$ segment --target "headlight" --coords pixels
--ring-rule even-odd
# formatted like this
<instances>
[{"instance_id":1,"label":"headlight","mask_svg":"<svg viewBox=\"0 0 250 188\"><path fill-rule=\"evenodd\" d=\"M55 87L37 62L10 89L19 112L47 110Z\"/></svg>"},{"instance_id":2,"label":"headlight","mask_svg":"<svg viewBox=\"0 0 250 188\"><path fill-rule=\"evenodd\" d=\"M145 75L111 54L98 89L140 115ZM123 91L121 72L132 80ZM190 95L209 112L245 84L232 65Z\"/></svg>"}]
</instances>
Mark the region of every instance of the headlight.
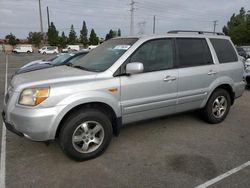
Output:
<instances>
[{"instance_id":1,"label":"headlight","mask_svg":"<svg viewBox=\"0 0 250 188\"><path fill-rule=\"evenodd\" d=\"M48 88L30 88L28 89L24 89L21 94L19 98L18 104L28 106L35 106L41 103L46 99L49 97L49 93L50 89Z\"/></svg>"}]
</instances>

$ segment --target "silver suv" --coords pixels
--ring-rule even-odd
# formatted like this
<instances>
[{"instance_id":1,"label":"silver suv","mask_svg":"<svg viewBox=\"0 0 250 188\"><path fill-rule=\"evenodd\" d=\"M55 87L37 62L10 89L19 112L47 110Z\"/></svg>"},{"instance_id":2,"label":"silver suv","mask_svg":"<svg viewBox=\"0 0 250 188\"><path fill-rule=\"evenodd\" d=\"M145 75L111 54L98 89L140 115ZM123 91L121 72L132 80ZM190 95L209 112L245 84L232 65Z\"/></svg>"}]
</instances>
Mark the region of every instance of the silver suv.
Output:
<instances>
[{"instance_id":1,"label":"silver suv","mask_svg":"<svg viewBox=\"0 0 250 188\"><path fill-rule=\"evenodd\" d=\"M109 144L113 135L118 135L123 124L191 110L200 109L202 117L209 123L214 124L222 122L226 117L234 100L242 95L245 87L243 79L243 64L238 58L237 53L229 37L217 33L209 34L203 32L191 33L172 31L165 35L121 38L112 39L102 44L84 57L70 62L66 65L24 73L14 76L10 84L5 100L3 118L8 129L17 134L36 141L49 141L58 138L62 150L71 158L78 161L87 160L98 156L105 151Z\"/></svg>"}]
</instances>

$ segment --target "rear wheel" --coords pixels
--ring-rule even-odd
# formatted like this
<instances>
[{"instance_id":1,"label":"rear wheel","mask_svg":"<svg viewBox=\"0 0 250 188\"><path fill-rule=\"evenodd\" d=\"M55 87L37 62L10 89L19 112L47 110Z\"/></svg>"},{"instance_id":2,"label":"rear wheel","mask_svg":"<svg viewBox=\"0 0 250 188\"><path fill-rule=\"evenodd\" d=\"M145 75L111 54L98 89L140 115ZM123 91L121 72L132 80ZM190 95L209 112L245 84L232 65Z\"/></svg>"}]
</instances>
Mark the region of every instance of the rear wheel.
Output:
<instances>
[{"instance_id":1,"label":"rear wheel","mask_svg":"<svg viewBox=\"0 0 250 188\"><path fill-rule=\"evenodd\" d=\"M70 158L78 161L82 161L91 159L96 157L100 155L105 151L109 144L111 140L112 136L112 126L110 121L108 117L103 113L97 110L93 109L84 109L71 114L68 117L63 124L59 137L60 145L62 149Z\"/></svg>"},{"instance_id":2,"label":"rear wheel","mask_svg":"<svg viewBox=\"0 0 250 188\"><path fill-rule=\"evenodd\" d=\"M29 51L27 51L27 53L32 53Z\"/></svg>"},{"instance_id":3,"label":"rear wheel","mask_svg":"<svg viewBox=\"0 0 250 188\"><path fill-rule=\"evenodd\" d=\"M202 114L205 120L209 123L214 124L222 122L226 117L230 109L231 105L231 99L229 93L225 90L220 88L215 90L209 99L205 107L202 111Z\"/></svg>"}]
</instances>

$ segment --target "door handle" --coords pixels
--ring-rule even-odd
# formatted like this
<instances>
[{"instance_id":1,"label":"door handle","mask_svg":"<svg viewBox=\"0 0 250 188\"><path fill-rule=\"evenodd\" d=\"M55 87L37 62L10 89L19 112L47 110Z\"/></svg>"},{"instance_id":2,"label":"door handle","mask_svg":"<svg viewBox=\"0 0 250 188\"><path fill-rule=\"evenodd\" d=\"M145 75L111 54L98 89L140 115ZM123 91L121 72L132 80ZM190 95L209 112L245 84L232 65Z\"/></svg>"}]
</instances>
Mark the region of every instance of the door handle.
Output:
<instances>
[{"instance_id":1,"label":"door handle","mask_svg":"<svg viewBox=\"0 0 250 188\"><path fill-rule=\"evenodd\" d=\"M208 75L214 75L218 73L212 70L211 69L208 73Z\"/></svg>"},{"instance_id":2,"label":"door handle","mask_svg":"<svg viewBox=\"0 0 250 188\"><path fill-rule=\"evenodd\" d=\"M170 82L176 80L176 77L172 76L166 76L163 80L167 82Z\"/></svg>"}]
</instances>

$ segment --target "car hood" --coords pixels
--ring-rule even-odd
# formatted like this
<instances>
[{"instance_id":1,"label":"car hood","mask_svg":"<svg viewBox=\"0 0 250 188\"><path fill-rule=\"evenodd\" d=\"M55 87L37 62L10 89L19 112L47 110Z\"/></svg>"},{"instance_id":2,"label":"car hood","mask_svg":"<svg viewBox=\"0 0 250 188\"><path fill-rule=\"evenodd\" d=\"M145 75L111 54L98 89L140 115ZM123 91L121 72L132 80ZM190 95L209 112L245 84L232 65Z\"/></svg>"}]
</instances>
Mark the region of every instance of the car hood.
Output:
<instances>
[{"instance_id":1,"label":"car hood","mask_svg":"<svg viewBox=\"0 0 250 188\"><path fill-rule=\"evenodd\" d=\"M12 78L11 82L11 86L14 91L18 92L22 90L23 88L32 87L40 87L49 86L53 84L57 84L69 82L74 82L88 80L92 80L96 78L97 74L96 72L90 72L67 66L55 66L57 67L53 67L45 69L41 69L34 71L28 72L21 74L16 75Z\"/></svg>"}]
</instances>

